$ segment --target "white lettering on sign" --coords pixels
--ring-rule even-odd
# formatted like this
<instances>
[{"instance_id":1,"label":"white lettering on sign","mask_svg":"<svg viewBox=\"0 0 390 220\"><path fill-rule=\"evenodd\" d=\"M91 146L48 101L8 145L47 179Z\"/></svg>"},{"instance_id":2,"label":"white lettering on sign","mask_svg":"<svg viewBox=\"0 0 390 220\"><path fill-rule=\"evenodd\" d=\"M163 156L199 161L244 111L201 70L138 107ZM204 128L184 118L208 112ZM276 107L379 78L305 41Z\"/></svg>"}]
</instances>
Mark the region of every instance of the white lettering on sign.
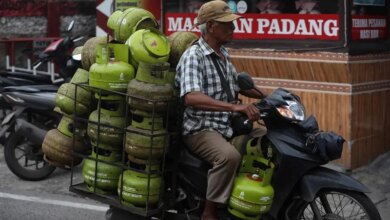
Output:
<instances>
[{"instance_id":1,"label":"white lettering on sign","mask_svg":"<svg viewBox=\"0 0 390 220\"><path fill-rule=\"evenodd\" d=\"M258 25L258 29L256 33L259 34L268 34L273 35L271 34L292 35L290 34L296 35L315 36L313 35L320 36L324 35L327 36L337 36L339 28L337 20L332 20L332 19L324 21L323 19L308 19L310 20L299 19L298 22L294 22L294 20L288 19L271 19L271 21L268 19L262 19L257 19Z\"/></svg>"},{"instance_id":2,"label":"white lettering on sign","mask_svg":"<svg viewBox=\"0 0 390 220\"><path fill-rule=\"evenodd\" d=\"M340 22L338 15L310 15L302 17L302 16L293 14L285 15L266 15L250 14L247 16L234 21L234 34L236 35L236 39L257 39L261 38L266 39L276 39L280 38L289 39L304 39L308 38L317 39L324 39L335 40L339 39ZM168 34L178 31L186 31L199 32L198 26L195 26L196 20L196 14L173 13L166 16L165 22L165 32ZM379 25L378 21L372 21L372 25Z\"/></svg>"},{"instance_id":3,"label":"white lettering on sign","mask_svg":"<svg viewBox=\"0 0 390 220\"><path fill-rule=\"evenodd\" d=\"M234 32L237 33L252 33L252 31L253 19L251 18L247 19L241 19L239 25L237 21L234 21L235 28Z\"/></svg>"},{"instance_id":4,"label":"white lettering on sign","mask_svg":"<svg viewBox=\"0 0 390 220\"><path fill-rule=\"evenodd\" d=\"M366 19L352 19L352 27L357 28L369 27L368 26L368 20Z\"/></svg>"},{"instance_id":5,"label":"white lettering on sign","mask_svg":"<svg viewBox=\"0 0 390 220\"><path fill-rule=\"evenodd\" d=\"M324 32L326 36L337 36L337 35L339 28L337 25L337 21L335 20L327 20L324 24Z\"/></svg>"},{"instance_id":6,"label":"white lettering on sign","mask_svg":"<svg viewBox=\"0 0 390 220\"><path fill-rule=\"evenodd\" d=\"M378 27L382 28L386 27L386 20L384 19L369 19L369 21L368 22L370 27L374 27L378 28Z\"/></svg>"},{"instance_id":7,"label":"white lettering on sign","mask_svg":"<svg viewBox=\"0 0 390 220\"><path fill-rule=\"evenodd\" d=\"M381 39L385 37L386 36L387 28L387 21L385 17L381 17L377 18L369 17L365 16L367 17L362 17L352 18L352 36L353 40L366 39Z\"/></svg>"},{"instance_id":8,"label":"white lettering on sign","mask_svg":"<svg viewBox=\"0 0 390 220\"><path fill-rule=\"evenodd\" d=\"M355 28L365 28L369 27L374 28L385 28L386 26L386 19L369 19L365 18L361 19L361 18L359 19L352 19L352 27Z\"/></svg>"},{"instance_id":9,"label":"white lettering on sign","mask_svg":"<svg viewBox=\"0 0 390 220\"><path fill-rule=\"evenodd\" d=\"M184 17L169 17L168 20L168 31L176 32L177 31L200 31L195 27L193 26L196 21L195 18L193 21L191 18L187 17L183 18ZM191 29L194 27L194 30Z\"/></svg>"},{"instance_id":10,"label":"white lettering on sign","mask_svg":"<svg viewBox=\"0 0 390 220\"><path fill-rule=\"evenodd\" d=\"M361 30L360 33L360 39L374 39L379 38L379 30Z\"/></svg>"},{"instance_id":11,"label":"white lettering on sign","mask_svg":"<svg viewBox=\"0 0 390 220\"><path fill-rule=\"evenodd\" d=\"M363 30L361 31L360 32L360 38L363 39L369 39L370 37L370 30Z\"/></svg>"}]
</instances>

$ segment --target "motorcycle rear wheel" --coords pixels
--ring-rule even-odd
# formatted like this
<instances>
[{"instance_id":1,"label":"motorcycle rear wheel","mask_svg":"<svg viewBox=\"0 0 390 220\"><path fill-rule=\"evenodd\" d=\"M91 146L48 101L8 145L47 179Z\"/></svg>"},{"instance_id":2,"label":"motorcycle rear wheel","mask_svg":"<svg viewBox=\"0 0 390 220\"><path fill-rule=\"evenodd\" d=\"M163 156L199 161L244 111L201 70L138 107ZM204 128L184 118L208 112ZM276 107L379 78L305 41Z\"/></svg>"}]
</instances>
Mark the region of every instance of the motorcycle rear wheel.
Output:
<instances>
[{"instance_id":1,"label":"motorcycle rear wheel","mask_svg":"<svg viewBox=\"0 0 390 220\"><path fill-rule=\"evenodd\" d=\"M381 220L379 213L377 209L373 203L367 196L362 193L353 191L339 190L325 190L318 193L313 201L309 203L302 201L298 206L296 210L297 215L291 219L298 220L306 220L310 219L315 220L321 219L322 220L335 219L333 220L346 219L354 219L377 220Z\"/></svg>"},{"instance_id":2,"label":"motorcycle rear wheel","mask_svg":"<svg viewBox=\"0 0 390 220\"><path fill-rule=\"evenodd\" d=\"M42 180L48 177L56 168L56 167L49 164L43 159L43 153L41 147L33 144L27 138L22 135L18 133L12 132L8 137L6 142L4 146L4 154L6 163L11 172L20 178L26 180L33 181L37 181Z\"/></svg>"}]
</instances>

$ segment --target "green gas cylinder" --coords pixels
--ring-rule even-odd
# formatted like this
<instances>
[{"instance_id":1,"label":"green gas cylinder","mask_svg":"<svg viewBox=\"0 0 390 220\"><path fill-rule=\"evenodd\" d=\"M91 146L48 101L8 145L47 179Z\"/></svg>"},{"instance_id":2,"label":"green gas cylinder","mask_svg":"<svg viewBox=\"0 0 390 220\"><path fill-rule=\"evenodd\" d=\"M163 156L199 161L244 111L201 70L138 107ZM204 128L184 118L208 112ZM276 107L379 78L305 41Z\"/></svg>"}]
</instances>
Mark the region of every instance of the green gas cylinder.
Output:
<instances>
[{"instance_id":1,"label":"green gas cylinder","mask_svg":"<svg viewBox=\"0 0 390 220\"><path fill-rule=\"evenodd\" d=\"M230 141L242 155L246 155L264 157L267 153L263 151L261 144L262 137L254 137L254 138L248 135L240 135L235 137Z\"/></svg>"},{"instance_id":2,"label":"green gas cylinder","mask_svg":"<svg viewBox=\"0 0 390 220\"><path fill-rule=\"evenodd\" d=\"M152 63L156 63L167 62L169 57L170 50L170 46L167 38L163 33L156 29L152 28L153 29L142 29L137 31L132 34L126 42L130 49L131 55L130 63L135 67L138 67L138 62Z\"/></svg>"},{"instance_id":3,"label":"green gas cylinder","mask_svg":"<svg viewBox=\"0 0 390 220\"><path fill-rule=\"evenodd\" d=\"M76 89L76 85L71 83L65 83L61 85L57 91L55 98L55 102L57 107L59 107L62 112L70 115L74 113L78 115L81 115L88 114L91 100L91 96L90 92L83 88L79 86L77 86L77 91Z\"/></svg>"},{"instance_id":4,"label":"green gas cylinder","mask_svg":"<svg viewBox=\"0 0 390 220\"><path fill-rule=\"evenodd\" d=\"M91 143L93 152L95 157L92 159L97 159L110 162L118 162L122 160L122 150L114 149L116 150L105 149Z\"/></svg>"},{"instance_id":5,"label":"green gas cylinder","mask_svg":"<svg viewBox=\"0 0 390 220\"><path fill-rule=\"evenodd\" d=\"M168 83L169 84L173 86L171 87L175 87L175 81L176 73L176 69L171 67L169 70L169 72L165 75L165 79ZM174 91L174 96L178 96L179 94Z\"/></svg>"},{"instance_id":6,"label":"green gas cylinder","mask_svg":"<svg viewBox=\"0 0 390 220\"><path fill-rule=\"evenodd\" d=\"M147 83L160 84L168 84L169 82L167 79L167 75L169 74L170 66L170 64L166 62L161 63L151 64L143 62L140 62L137 70L136 79L139 81Z\"/></svg>"},{"instance_id":7,"label":"green gas cylinder","mask_svg":"<svg viewBox=\"0 0 390 220\"><path fill-rule=\"evenodd\" d=\"M249 156L245 155L242 163L240 171L234 181L234 184L229 201L229 212L235 216L241 219L256 220L261 219L262 215L270 210L273 200L274 194L274 190L270 183L274 167L273 163L261 157ZM249 169L244 170L252 170L252 173L241 172L245 166L252 167Z\"/></svg>"},{"instance_id":8,"label":"green gas cylinder","mask_svg":"<svg viewBox=\"0 0 390 220\"><path fill-rule=\"evenodd\" d=\"M149 207L154 205L159 202L160 194L160 190L162 182L162 179L160 175L156 174L145 173L140 171L130 170L126 170L123 174L123 184L119 180L118 189L118 194L125 205L129 206L144 207Z\"/></svg>"},{"instance_id":9,"label":"green gas cylinder","mask_svg":"<svg viewBox=\"0 0 390 220\"><path fill-rule=\"evenodd\" d=\"M71 83L77 84L78 83L87 83L89 78L89 73L88 71L81 68L78 68L74 74L70 82Z\"/></svg>"},{"instance_id":10,"label":"green gas cylinder","mask_svg":"<svg viewBox=\"0 0 390 220\"><path fill-rule=\"evenodd\" d=\"M147 130L163 130L164 128L163 120L163 116L159 114L154 114L147 112L139 110L136 110L132 111L132 116L131 125L132 127Z\"/></svg>"},{"instance_id":11,"label":"green gas cylinder","mask_svg":"<svg viewBox=\"0 0 390 220\"><path fill-rule=\"evenodd\" d=\"M91 159L85 159L83 162L82 177L88 188L92 192L96 191L97 193L104 194L111 192L114 192L117 188L119 177L121 173L121 169L120 165L112 165L103 161L113 162L117 162L119 158L117 152L110 151L94 148L94 149L98 151L97 155L95 151L92 150Z\"/></svg>"},{"instance_id":12,"label":"green gas cylinder","mask_svg":"<svg viewBox=\"0 0 390 220\"><path fill-rule=\"evenodd\" d=\"M96 61L96 56L98 51L96 49L97 45L103 44L107 42L110 42L112 39L110 36L107 40L107 37L105 36L101 36L97 37L93 37L88 39L83 46L81 54L82 61L81 59L83 69L90 71L89 70L91 65L95 63Z\"/></svg>"},{"instance_id":13,"label":"green gas cylinder","mask_svg":"<svg viewBox=\"0 0 390 220\"><path fill-rule=\"evenodd\" d=\"M125 111L125 101L122 100L117 102L110 102L102 101L101 108L93 111L90 115L87 129L87 133L90 138L92 142L95 146L98 140L99 142L99 147L102 148L114 150L115 149L121 149L123 141L123 130L126 126L124 111Z\"/></svg>"},{"instance_id":14,"label":"green gas cylinder","mask_svg":"<svg viewBox=\"0 0 390 220\"><path fill-rule=\"evenodd\" d=\"M186 49L192 45L192 43L196 41L199 37L195 33L187 31L179 31L171 34L168 37L169 43L170 41L171 50L169 58L169 63L174 67L176 67L182 55Z\"/></svg>"},{"instance_id":15,"label":"green gas cylinder","mask_svg":"<svg viewBox=\"0 0 390 220\"><path fill-rule=\"evenodd\" d=\"M66 83L60 86L57 92L55 99L56 104L62 112L66 114L70 114L75 113L79 115L87 114L89 112L90 102L91 102L90 93L80 84L87 84L89 76L89 72L83 69L78 68L72 78L70 83ZM75 104L75 100L77 97L76 105ZM77 96L76 95L77 92Z\"/></svg>"},{"instance_id":16,"label":"green gas cylinder","mask_svg":"<svg viewBox=\"0 0 390 220\"><path fill-rule=\"evenodd\" d=\"M69 137L73 138L76 133L75 139L78 140L82 139L84 137L86 130L86 125L83 123L75 123L75 121L70 117L72 116L64 115L61 119L57 127L57 128L60 132L68 137Z\"/></svg>"},{"instance_id":17,"label":"green gas cylinder","mask_svg":"<svg viewBox=\"0 0 390 220\"><path fill-rule=\"evenodd\" d=\"M118 41L124 43L132 34L138 30L148 28L158 28L158 24L153 14L148 11L141 8L134 7L126 9L125 11L115 11L109 18L107 22L107 26L114 31L114 38Z\"/></svg>"},{"instance_id":18,"label":"green gas cylinder","mask_svg":"<svg viewBox=\"0 0 390 220\"><path fill-rule=\"evenodd\" d=\"M88 146L79 140L74 140L74 139L63 134L57 129L53 129L48 131L46 135L42 144L42 150L45 156L45 160L54 165L63 168L70 168L73 161L73 165L77 165L81 162L82 158L74 155L73 152L77 152L82 153L88 151Z\"/></svg>"},{"instance_id":19,"label":"green gas cylinder","mask_svg":"<svg viewBox=\"0 0 390 220\"><path fill-rule=\"evenodd\" d=\"M139 129L129 126L126 133L126 138L125 149L128 154L129 160L138 163L143 160L145 162L142 164L147 164L148 160L156 161L160 158L167 149L169 141L168 135L165 129L152 131ZM133 160L137 158L139 160Z\"/></svg>"},{"instance_id":20,"label":"green gas cylinder","mask_svg":"<svg viewBox=\"0 0 390 220\"><path fill-rule=\"evenodd\" d=\"M169 103L172 99L173 93L173 87L169 84L155 84L142 82L136 79L134 79L129 82L127 90L127 94L130 96L128 102L131 109L142 110L148 112L164 112L167 110Z\"/></svg>"},{"instance_id":21,"label":"green gas cylinder","mask_svg":"<svg viewBox=\"0 0 390 220\"><path fill-rule=\"evenodd\" d=\"M133 80L135 73L133 66L127 63L120 61L111 60L107 62L109 63L103 64L95 63L91 66L90 70L89 79L89 85L103 90L100 92L104 94L109 93L109 91L124 92L126 91L127 85L132 78Z\"/></svg>"}]
</instances>

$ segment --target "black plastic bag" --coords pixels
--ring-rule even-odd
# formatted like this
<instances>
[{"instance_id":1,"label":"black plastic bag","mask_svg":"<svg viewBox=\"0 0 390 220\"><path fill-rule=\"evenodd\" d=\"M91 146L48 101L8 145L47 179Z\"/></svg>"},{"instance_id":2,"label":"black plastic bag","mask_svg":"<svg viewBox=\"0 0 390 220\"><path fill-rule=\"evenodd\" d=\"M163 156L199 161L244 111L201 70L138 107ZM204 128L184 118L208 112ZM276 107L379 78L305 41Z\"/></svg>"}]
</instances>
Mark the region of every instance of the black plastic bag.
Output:
<instances>
[{"instance_id":1,"label":"black plastic bag","mask_svg":"<svg viewBox=\"0 0 390 220\"><path fill-rule=\"evenodd\" d=\"M341 157L343 146L343 144L345 140L339 135L331 131L329 132L319 132L309 135L307 140L306 147L312 148L311 149L312 153L317 155L320 156L323 160L327 162L333 160L338 159Z\"/></svg>"}]
</instances>

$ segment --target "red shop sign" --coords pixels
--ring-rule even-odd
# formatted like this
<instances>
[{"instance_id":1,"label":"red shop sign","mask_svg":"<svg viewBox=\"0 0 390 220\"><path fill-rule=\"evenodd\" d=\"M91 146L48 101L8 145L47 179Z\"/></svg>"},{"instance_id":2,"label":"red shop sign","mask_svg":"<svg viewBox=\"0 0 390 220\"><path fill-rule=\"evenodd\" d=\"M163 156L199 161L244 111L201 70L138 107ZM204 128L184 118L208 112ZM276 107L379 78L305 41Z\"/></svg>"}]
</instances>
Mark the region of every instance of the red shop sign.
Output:
<instances>
[{"instance_id":1,"label":"red shop sign","mask_svg":"<svg viewBox=\"0 0 390 220\"><path fill-rule=\"evenodd\" d=\"M357 15L353 15L352 18L352 40L364 40L379 39L383 39L387 37L387 20L386 16L373 16Z\"/></svg>"},{"instance_id":2,"label":"red shop sign","mask_svg":"<svg viewBox=\"0 0 390 220\"><path fill-rule=\"evenodd\" d=\"M235 21L234 39L310 39L333 40L340 40L340 22L339 15L335 14L307 14L303 15L295 14L245 14L244 17ZM194 25L196 18L196 14L180 13L165 13L164 28L166 36L177 31L187 31L200 32L198 28Z\"/></svg>"}]
</instances>

